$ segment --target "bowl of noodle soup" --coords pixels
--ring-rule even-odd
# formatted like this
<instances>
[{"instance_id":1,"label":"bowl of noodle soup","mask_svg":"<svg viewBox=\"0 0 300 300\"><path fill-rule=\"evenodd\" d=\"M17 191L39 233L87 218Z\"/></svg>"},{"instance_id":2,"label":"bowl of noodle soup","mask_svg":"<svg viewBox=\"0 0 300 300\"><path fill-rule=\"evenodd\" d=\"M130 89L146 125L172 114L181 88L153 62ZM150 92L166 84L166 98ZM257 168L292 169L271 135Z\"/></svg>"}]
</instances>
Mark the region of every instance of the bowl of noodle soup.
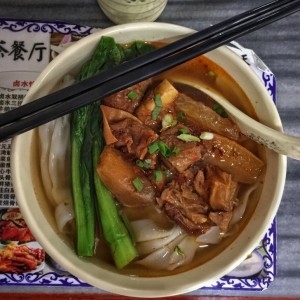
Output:
<instances>
[{"instance_id":1,"label":"bowl of noodle soup","mask_svg":"<svg viewBox=\"0 0 300 300\"><path fill-rule=\"evenodd\" d=\"M35 237L49 255L65 269L82 280L102 290L127 296L148 297L164 297L189 292L209 284L237 267L259 243L275 216L281 199L285 180L286 158L252 142L241 134L234 122L213 108L215 104L197 88L201 82L211 90L222 95L243 111L270 127L282 130L281 121L272 100L255 73L239 57L226 47L220 47L202 57L159 75L142 87L144 100L132 108L133 99L129 99L131 108L118 107L118 101L109 97L102 101L99 111L103 116L105 146L97 163L97 174L116 201L117 213L123 226L127 228L130 246L134 247L131 262L127 264L120 258L113 259L110 250L119 248L118 241L112 244L107 243L105 225L95 220L95 239L92 245L93 256L79 254L73 232L76 227L73 198L70 151L72 151L72 117L65 116L14 138L12 142L12 173L15 192L22 214ZM115 26L95 33L77 42L55 58L39 76L23 101L29 102L64 86L72 84L77 78L82 66L88 61L102 37L111 37L121 45L130 45L135 41L144 41L156 47L190 34L193 30L172 24L150 23L140 23ZM211 115L224 127L225 133L211 127L198 123L198 114ZM147 143L141 147L139 132L145 132ZM237 156L227 158L226 146L234 150ZM137 94L126 91L126 97L136 98ZM121 255L129 251L129 246L120 250ZM198 98L205 99L198 109ZM239 158L238 153L245 153L245 158Z\"/></svg>"}]
</instances>

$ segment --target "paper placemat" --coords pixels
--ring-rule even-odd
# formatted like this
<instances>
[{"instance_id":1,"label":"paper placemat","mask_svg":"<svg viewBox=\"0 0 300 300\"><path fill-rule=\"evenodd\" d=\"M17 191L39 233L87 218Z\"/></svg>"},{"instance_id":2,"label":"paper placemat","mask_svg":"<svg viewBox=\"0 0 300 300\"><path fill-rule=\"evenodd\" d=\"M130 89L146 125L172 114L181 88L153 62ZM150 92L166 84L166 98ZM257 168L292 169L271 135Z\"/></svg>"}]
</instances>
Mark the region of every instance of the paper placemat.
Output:
<instances>
[{"instance_id":1,"label":"paper placemat","mask_svg":"<svg viewBox=\"0 0 300 300\"><path fill-rule=\"evenodd\" d=\"M53 58L71 44L99 29L60 22L50 22L0 19L0 114L19 106L31 85L42 70L49 62ZM10 170L10 140L0 143L0 285L31 285L83 287L89 285L61 268L46 253L43 257L43 251L32 235L21 215L13 189ZM274 279L276 275L276 220L274 220L261 242L242 264L228 275L221 278L211 285L201 288L209 290L245 290L260 291L266 289ZM274 75L264 63L257 56L253 50L245 48L233 41L227 46L243 59L262 81L275 103L276 101L276 81ZM34 265L29 261L27 270L20 273L16 260L5 259L4 250L10 247L9 251L14 251L14 247L25 246L23 250L34 249L31 253L40 262ZM11 245L9 241L15 241Z\"/></svg>"}]
</instances>

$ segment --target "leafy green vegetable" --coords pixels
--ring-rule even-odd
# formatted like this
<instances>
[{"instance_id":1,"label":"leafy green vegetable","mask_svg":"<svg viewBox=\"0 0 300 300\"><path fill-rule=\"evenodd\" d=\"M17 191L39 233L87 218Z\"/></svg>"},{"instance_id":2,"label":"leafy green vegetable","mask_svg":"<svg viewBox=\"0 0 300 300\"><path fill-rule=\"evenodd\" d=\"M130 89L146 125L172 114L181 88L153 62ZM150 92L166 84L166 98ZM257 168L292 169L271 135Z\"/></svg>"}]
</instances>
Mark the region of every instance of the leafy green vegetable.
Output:
<instances>
[{"instance_id":1,"label":"leafy green vegetable","mask_svg":"<svg viewBox=\"0 0 300 300\"><path fill-rule=\"evenodd\" d=\"M133 59L141 55L145 54L154 50L156 48L152 45L141 41L136 41L123 49L124 54L125 58L123 59L127 61Z\"/></svg>"},{"instance_id":2,"label":"leafy green vegetable","mask_svg":"<svg viewBox=\"0 0 300 300\"><path fill-rule=\"evenodd\" d=\"M129 234L119 214L113 197L101 181L97 173L96 169L99 157L103 147L102 133L99 103L95 103L79 109L72 114L71 125L72 171L72 185L76 225L76 251L79 256L91 256L94 254L95 240L95 230L96 212L101 223L104 236L110 246L115 263L118 268L122 268L135 258L137 253ZM83 66L79 76L79 80L83 80L141 54L151 51L155 47L139 42L134 43L128 47L124 48L117 44L113 38L103 36L99 42L91 59Z\"/></svg>"},{"instance_id":3,"label":"leafy green vegetable","mask_svg":"<svg viewBox=\"0 0 300 300\"><path fill-rule=\"evenodd\" d=\"M89 123L88 125L88 117L90 113L90 107L85 107L74 113L72 117L72 131L71 136L72 146L72 184L74 203L74 207L77 232L76 241L77 254L80 256L92 256L94 253L94 241L95 224L94 203L92 186L93 186L92 162L86 153L90 153L91 145L91 128Z\"/></svg>"},{"instance_id":4,"label":"leafy green vegetable","mask_svg":"<svg viewBox=\"0 0 300 300\"><path fill-rule=\"evenodd\" d=\"M97 126L98 116L94 120L92 116L94 111L98 109L99 104L95 103L81 108L76 111L72 114L71 134L72 162L72 186L74 201L74 205L77 234L76 241L77 254L80 256L91 256L94 254L95 238L95 223L94 200L94 194L93 175L94 177L92 158L92 152L93 140L95 137L95 127ZM84 80L108 68L112 65L120 62L120 60L125 56L121 54L121 48L116 45L114 39L107 37L102 37L91 59L83 66L79 76L79 80Z\"/></svg>"},{"instance_id":5,"label":"leafy green vegetable","mask_svg":"<svg viewBox=\"0 0 300 300\"><path fill-rule=\"evenodd\" d=\"M129 233L124 223L122 218L119 214L115 201L111 193L105 186L98 175L96 168L100 154L103 148L103 144L102 131L100 130L94 142L93 153L94 175L95 190L97 197L97 202L96 207L98 216L100 220L105 240L109 243L112 255L116 266L120 269L124 267L137 256L137 252L134 246Z\"/></svg>"}]
</instances>

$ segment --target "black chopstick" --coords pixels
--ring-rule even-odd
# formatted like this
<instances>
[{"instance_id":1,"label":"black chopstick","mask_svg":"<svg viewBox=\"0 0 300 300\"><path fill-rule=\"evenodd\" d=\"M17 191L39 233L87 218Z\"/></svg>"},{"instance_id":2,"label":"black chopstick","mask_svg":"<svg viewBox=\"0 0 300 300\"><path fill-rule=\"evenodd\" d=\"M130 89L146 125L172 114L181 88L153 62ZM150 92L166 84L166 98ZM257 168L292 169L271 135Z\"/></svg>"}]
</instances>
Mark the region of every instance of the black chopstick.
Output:
<instances>
[{"instance_id":1,"label":"black chopstick","mask_svg":"<svg viewBox=\"0 0 300 300\"><path fill-rule=\"evenodd\" d=\"M8 113L3 114L0 119L0 141L33 128L65 114L73 111L84 105L98 100L145 79L153 76L193 58L197 56L205 53L249 32L256 30L264 26L299 10L300 4L300 0L291 0L289 1L274 1L208 28L178 41L137 59L119 66L97 76L37 100L12 111Z\"/></svg>"},{"instance_id":2,"label":"black chopstick","mask_svg":"<svg viewBox=\"0 0 300 300\"><path fill-rule=\"evenodd\" d=\"M286 4L293 2L295 0L276 0L269 3L245 12L214 25L194 34L188 36L173 43L169 44L158 50L147 54L125 63L101 74L88 80L83 84L77 84L41 98L22 106L17 113L13 110L2 115L0 119L0 126L10 123L16 120L62 101L68 100L66 99L96 86L104 83L114 77L123 75L123 74L160 59L166 57L202 41L213 36L223 30L233 28L239 25L257 18L265 13L275 9L281 8Z\"/></svg>"}]
</instances>

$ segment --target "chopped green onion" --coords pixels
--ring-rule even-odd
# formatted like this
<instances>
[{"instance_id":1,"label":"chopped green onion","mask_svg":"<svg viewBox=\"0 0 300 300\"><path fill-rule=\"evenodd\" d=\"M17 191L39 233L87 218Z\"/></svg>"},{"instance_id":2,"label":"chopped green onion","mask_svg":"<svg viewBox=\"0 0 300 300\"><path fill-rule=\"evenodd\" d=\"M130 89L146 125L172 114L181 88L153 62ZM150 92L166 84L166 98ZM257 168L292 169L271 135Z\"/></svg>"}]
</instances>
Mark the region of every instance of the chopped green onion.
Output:
<instances>
[{"instance_id":1,"label":"chopped green onion","mask_svg":"<svg viewBox=\"0 0 300 300\"><path fill-rule=\"evenodd\" d=\"M177 124L177 119L176 121L171 113L166 113L168 114L165 114L162 120L162 128L165 129L169 127L174 126Z\"/></svg>"},{"instance_id":2,"label":"chopped green onion","mask_svg":"<svg viewBox=\"0 0 300 300\"><path fill-rule=\"evenodd\" d=\"M175 146L172 150L172 153L170 154L178 154L180 152L180 148Z\"/></svg>"},{"instance_id":3,"label":"chopped green onion","mask_svg":"<svg viewBox=\"0 0 300 300\"><path fill-rule=\"evenodd\" d=\"M158 117L161 110L161 107L157 107L157 105L152 112L151 114L151 118L152 120L156 120Z\"/></svg>"},{"instance_id":4,"label":"chopped green onion","mask_svg":"<svg viewBox=\"0 0 300 300\"><path fill-rule=\"evenodd\" d=\"M139 95L135 90L131 90L127 95L127 97L131 100L136 100L137 99Z\"/></svg>"},{"instance_id":5,"label":"chopped green onion","mask_svg":"<svg viewBox=\"0 0 300 300\"><path fill-rule=\"evenodd\" d=\"M188 142L194 142L192 141L199 142L200 140L200 138L196 136L194 136L190 134L183 134L185 133L178 135L177 138L183 141Z\"/></svg>"},{"instance_id":6,"label":"chopped green onion","mask_svg":"<svg viewBox=\"0 0 300 300\"><path fill-rule=\"evenodd\" d=\"M161 141L156 141L154 142L148 146L148 151L151 155L152 154L159 150L160 154L167 158L171 156L172 155L176 154L180 152L180 150L178 147L174 147L172 150L165 142Z\"/></svg>"},{"instance_id":7,"label":"chopped green onion","mask_svg":"<svg viewBox=\"0 0 300 300\"><path fill-rule=\"evenodd\" d=\"M144 163L145 168L149 168L151 165L151 159L146 159L145 158Z\"/></svg>"},{"instance_id":8,"label":"chopped green onion","mask_svg":"<svg viewBox=\"0 0 300 300\"><path fill-rule=\"evenodd\" d=\"M144 186L139 177L135 177L137 178L134 178L132 182L135 188L138 192L141 192L142 191Z\"/></svg>"},{"instance_id":9,"label":"chopped green onion","mask_svg":"<svg viewBox=\"0 0 300 300\"><path fill-rule=\"evenodd\" d=\"M162 102L161 95L159 94L155 94L154 97L154 101L156 105L156 106L161 107L162 107Z\"/></svg>"},{"instance_id":10,"label":"chopped green onion","mask_svg":"<svg viewBox=\"0 0 300 300\"><path fill-rule=\"evenodd\" d=\"M139 167L143 168L144 166L144 164L142 160L136 160L136 163Z\"/></svg>"},{"instance_id":11,"label":"chopped green onion","mask_svg":"<svg viewBox=\"0 0 300 300\"><path fill-rule=\"evenodd\" d=\"M184 112L183 111L179 111L177 114L177 118L179 122L184 122L186 120L186 116Z\"/></svg>"},{"instance_id":12,"label":"chopped green onion","mask_svg":"<svg viewBox=\"0 0 300 300\"><path fill-rule=\"evenodd\" d=\"M179 153L180 151L181 150L177 147L176 146L172 149L165 143L163 141L159 141L158 145L159 147L160 152L163 156L167 158L171 156Z\"/></svg>"},{"instance_id":13,"label":"chopped green onion","mask_svg":"<svg viewBox=\"0 0 300 300\"><path fill-rule=\"evenodd\" d=\"M163 175L162 171L158 170L154 170L154 178L156 182L161 182L163 179Z\"/></svg>"},{"instance_id":14,"label":"chopped green onion","mask_svg":"<svg viewBox=\"0 0 300 300\"><path fill-rule=\"evenodd\" d=\"M185 134L189 133L189 132L188 128L181 128L178 130L180 134Z\"/></svg>"},{"instance_id":15,"label":"chopped green onion","mask_svg":"<svg viewBox=\"0 0 300 300\"><path fill-rule=\"evenodd\" d=\"M150 167L151 163L151 159L147 159L144 161L143 161L139 159L136 161L136 163L140 168L147 169Z\"/></svg>"},{"instance_id":16,"label":"chopped green onion","mask_svg":"<svg viewBox=\"0 0 300 300\"><path fill-rule=\"evenodd\" d=\"M158 141L156 141L154 142L148 146L148 150L150 154L152 154L159 150Z\"/></svg>"},{"instance_id":17,"label":"chopped green onion","mask_svg":"<svg viewBox=\"0 0 300 300\"><path fill-rule=\"evenodd\" d=\"M159 149L161 154L165 157L166 157L166 158L170 156L171 152L171 150L167 144L162 141L159 141L158 144Z\"/></svg>"},{"instance_id":18,"label":"chopped green onion","mask_svg":"<svg viewBox=\"0 0 300 300\"><path fill-rule=\"evenodd\" d=\"M158 118L160 111L161 113L162 107L162 102L160 94L155 94L154 97L155 107L151 114L151 118L152 120L156 120Z\"/></svg>"},{"instance_id":19,"label":"chopped green onion","mask_svg":"<svg viewBox=\"0 0 300 300\"><path fill-rule=\"evenodd\" d=\"M202 132L200 135L200 139L207 140L212 140L214 138L214 134L210 132Z\"/></svg>"},{"instance_id":20,"label":"chopped green onion","mask_svg":"<svg viewBox=\"0 0 300 300\"><path fill-rule=\"evenodd\" d=\"M229 116L227 114L226 112L222 106L218 103L215 103L213 106L213 110L221 116L225 118Z\"/></svg>"},{"instance_id":21,"label":"chopped green onion","mask_svg":"<svg viewBox=\"0 0 300 300\"><path fill-rule=\"evenodd\" d=\"M176 246L174 250L178 255L184 255L184 251L178 246Z\"/></svg>"},{"instance_id":22,"label":"chopped green onion","mask_svg":"<svg viewBox=\"0 0 300 300\"><path fill-rule=\"evenodd\" d=\"M163 178L163 174L162 171L158 170L154 170L154 177L156 182L161 182Z\"/></svg>"}]
</instances>

